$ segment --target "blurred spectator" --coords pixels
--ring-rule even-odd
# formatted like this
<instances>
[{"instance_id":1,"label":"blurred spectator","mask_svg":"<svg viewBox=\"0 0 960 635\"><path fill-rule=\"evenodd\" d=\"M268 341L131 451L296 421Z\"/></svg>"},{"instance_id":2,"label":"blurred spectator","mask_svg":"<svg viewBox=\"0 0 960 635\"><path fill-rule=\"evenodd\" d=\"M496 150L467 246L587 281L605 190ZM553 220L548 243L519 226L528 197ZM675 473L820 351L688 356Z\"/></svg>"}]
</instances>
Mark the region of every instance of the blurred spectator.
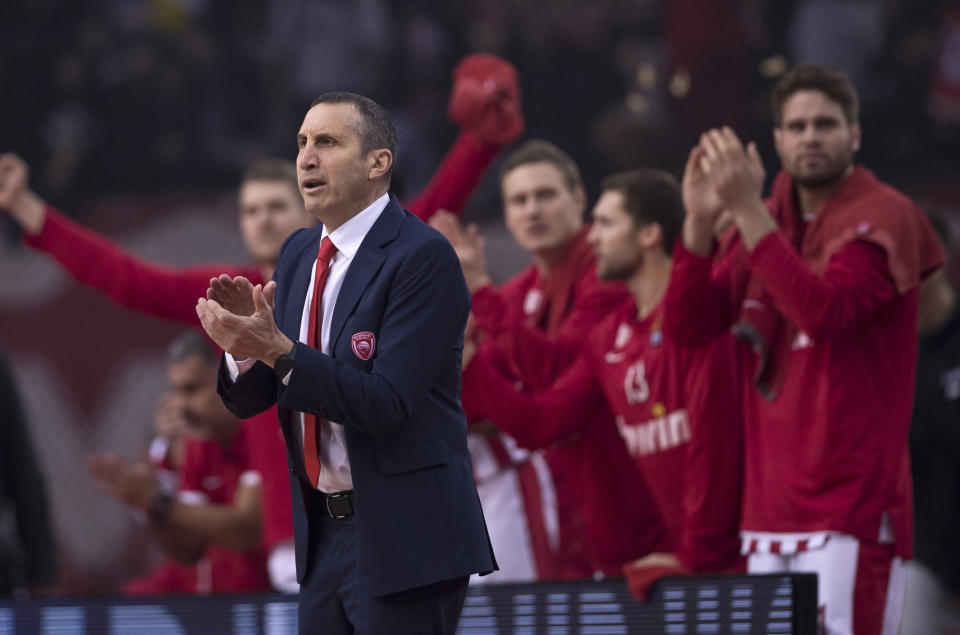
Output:
<instances>
[{"instance_id":1,"label":"blurred spectator","mask_svg":"<svg viewBox=\"0 0 960 635\"><path fill-rule=\"evenodd\" d=\"M209 343L197 331L188 331L171 344L168 354L168 377L174 414L182 417L193 436L185 440L183 462L179 470L179 488L175 491L166 490L154 467L148 463L131 461L117 455L101 454L90 458L90 471L107 493L136 510L145 512L154 538L167 556L178 564L194 566L193 575L187 576L182 568L161 566L162 575L147 576L157 586L150 588L141 581L135 581L130 591L159 593L190 592L198 593L263 591L270 588L266 566L266 550L263 545L263 495L260 475L250 464L248 444L251 440L244 427L223 407L216 392L217 357Z\"/></svg>"},{"instance_id":2,"label":"blurred spectator","mask_svg":"<svg viewBox=\"0 0 960 635\"><path fill-rule=\"evenodd\" d=\"M663 171L639 170L613 175L604 181L587 240L596 255L596 277L625 282L631 294L597 319L598 325L583 325L572 363L550 364L557 354L528 342L524 333L511 333L516 365L525 368L547 367L558 374L548 386L519 391L494 358L478 352L464 375L464 404L476 414L487 416L527 448L565 440L582 455L582 468L577 477L584 489L584 507L591 539L587 554L604 554L603 564L616 570L657 569L657 573L742 571L737 533L741 482L740 417L735 374L728 369L734 341L729 337L703 349L688 352L663 336L663 297L670 275L672 246L682 224L683 208L676 179Z\"/></svg>"},{"instance_id":3,"label":"blurred spectator","mask_svg":"<svg viewBox=\"0 0 960 635\"><path fill-rule=\"evenodd\" d=\"M48 514L44 480L31 444L30 436L13 375L5 358L0 355L0 597L40 590L52 584L56 577L56 550Z\"/></svg>"},{"instance_id":4,"label":"blurred spectator","mask_svg":"<svg viewBox=\"0 0 960 635\"><path fill-rule=\"evenodd\" d=\"M736 332L744 404L744 498L741 535L750 573L817 572L821 627L829 634L874 633L897 628L902 600L902 563L912 552L912 511L906 438L912 400L916 349L917 290L922 280L942 265L943 253L925 217L909 199L854 162L861 138L857 92L843 70L821 65L799 65L782 77L771 94L774 139L782 167L766 200L761 199L765 173L755 144L744 146L730 128L708 130L691 151L683 182L687 214L666 297L665 333L685 345L696 347ZM721 260L716 257L715 225L724 211L735 221L737 234Z\"/></svg>"},{"instance_id":5,"label":"blurred spectator","mask_svg":"<svg viewBox=\"0 0 960 635\"><path fill-rule=\"evenodd\" d=\"M914 500L914 558L907 566L902 635L937 635L960 632L960 515L960 373L960 308L956 291L948 281L946 266L928 278L921 287L919 313L920 338L918 356L916 392L910 436ZM945 248L952 254L948 225L934 217L932 221Z\"/></svg>"},{"instance_id":6,"label":"blurred spectator","mask_svg":"<svg viewBox=\"0 0 960 635\"><path fill-rule=\"evenodd\" d=\"M473 314L477 329L486 335L481 354L493 357L493 363L530 391L546 390L576 356L583 342L583 332L629 296L621 283L601 282L596 278L594 256L587 242L583 218L586 207L586 195L576 163L565 152L544 140L529 141L507 158L500 177L505 222L518 245L532 255L533 264L499 288L492 285L476 226L463 233L452 215L438 216L433 224L455 245L473 302ZM587 512L583 503L594 493L586 491L581 472L585 449L564 439L546 448L545 455L556 491L559 538L554 574L562 578L586 577L610 564L591 557L587 540ZM473 368L464 368L464 407L469 422L478 424L490 414L471 411L469 393L485 391L484 383L472 381ZM472 437L472 451L495 454L504 441L490 434ZM495 495L492 478L479 489L493 524L500 521L491 500ZM595 426L611 425L611 413L602 407L590 414ZM535 542L538 514L527 513L527 530ZM523 352L533 347L540 353L536 367L525 366L523 360L534 357ZM500 460L500 470L512 471L513 461ZM522 491L523 498L540 499L537 491ZM538 505L525 504L525 508L538 510ZM603 524L599 517L593 519L597 526ZM613 504L603 512L615 512Z\"/></svg>"}]
</instances>

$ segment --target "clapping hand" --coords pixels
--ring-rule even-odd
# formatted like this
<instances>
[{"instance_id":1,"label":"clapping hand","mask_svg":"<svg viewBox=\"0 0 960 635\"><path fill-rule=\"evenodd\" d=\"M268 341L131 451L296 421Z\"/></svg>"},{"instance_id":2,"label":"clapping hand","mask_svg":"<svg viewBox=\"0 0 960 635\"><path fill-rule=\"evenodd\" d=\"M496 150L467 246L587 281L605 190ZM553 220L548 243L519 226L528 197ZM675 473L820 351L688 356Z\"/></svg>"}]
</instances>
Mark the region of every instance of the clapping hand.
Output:
<instances>
[{"instance_id":1,"label":"clapping hand","mask_svg":"<svg viewBox=\"0 0 960 635\"><path fill-rule=\"evenodd\" d=\"M460 261L464 277L471 293L491 282L486 270L484 248L485 244L484 239L475 224L470 224L464 229L456 215L441 209L430 218L429 224L439 231L450 241Z\"/></svg>"},{"instance_id":2,"label":"clapping hand","mask_svg":"<svg viewBox=\"0 0 960 635\"><path fill-rule=\"evenodd\" d=\"M265 285L253 285L243 277L233 278L223 275L218 278L212 279L205 298L199 298L196 310L205 331L223 350L238 358L255 358L272 367L276 358L292 349L294 343L281 333L274 320L273 305L276 283L272 281Z\"/></svg>"},{"instance_id":3,"label":"clapping hand","mask_svg":"<svg viewBox=\"0 0 960 635\"><path fill-rule=\"evenodd\" d=\"M253 298L253 285L247 278L240 276L231 279L227 274L223 274L217 278L212 278L206 294L206 299L215 301L222 307L233 314L243 316L249 316L255 314L256 308ZM269 302L272 306L272 292Z\"/></svg>"},{"instance_id":4,"label":"clapping hand","mask_svg":"<svg viewBox=\"0 0 960 635\"><path fill-rule=\"evenodd\" d=\"M736 216L752 208L761 201L765 172L755 143L750 142L745 149L737 136L731 128L725 127L721 129L712 129L701 136L702 157L699 162L706 177L711 184L714 194L722 207L728 209Z\"/></svg>"},{"instance_id":5,"label":"clapping hand","mask_svg":"<svg viewBox=\"0 0 960 635\"><path fill-rule=\"evenodd\" d=\"M91 457L89 461L89 470L96 480L99 486L110 495L136 509L146 509L160 488L158 479L153 468L144 462L135 462L115 454L103 453Z\"/></svg>"}]
</instances>

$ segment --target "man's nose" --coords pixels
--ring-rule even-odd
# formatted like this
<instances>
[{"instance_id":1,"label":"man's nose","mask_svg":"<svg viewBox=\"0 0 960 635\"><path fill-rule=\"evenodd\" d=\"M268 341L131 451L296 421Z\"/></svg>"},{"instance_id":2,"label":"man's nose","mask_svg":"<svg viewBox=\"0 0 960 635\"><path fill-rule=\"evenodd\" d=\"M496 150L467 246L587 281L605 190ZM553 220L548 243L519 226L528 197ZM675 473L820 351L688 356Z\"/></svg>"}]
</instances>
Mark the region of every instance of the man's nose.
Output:
<instances>
[{"instance_id":1,"label":"man's nose","mask_svg":"<svg viewBox=\"0 0 960 635\"><path fill-rule=\"evenodd\" d=\"M807 144L818 144L820 141L820 133L815 125L812 124L805 127L801 136L802 141Z\"/></svg>"},{"instance_id":2,"label":"man's nose","mask_svg":"<svg viewBox=\"0 0 960 635\"><path fill-rule=\"evenodd\" d=\"M596 247L599 241L599 238L597 234L597 225L593 224L590 229L587 235L587 241L590 246Z\"/></svg>"},{"instance_id":3,"label":"man's nose","mask_svg":"<svg viewBox=\"0 0 960 635\"><path fill-rule=\"evenodd\" d=\"M318 154L308 143L301 151L298 160L298 166L302 169L308 169L315 168L318 163Z\"/></svg>"},{"instance_id":4,"label":"man's nose","mask_svg":"<svg viewBox=\"0 0 960 635\"><path fill-rule=\"evenodd\" d=\"M541 210L541 207L539 203L535 198L531 197L530 199L526 201L523 207L523 212L525 216L530 217L535 217L539 215Z\"/></svg>"}]
</instances>

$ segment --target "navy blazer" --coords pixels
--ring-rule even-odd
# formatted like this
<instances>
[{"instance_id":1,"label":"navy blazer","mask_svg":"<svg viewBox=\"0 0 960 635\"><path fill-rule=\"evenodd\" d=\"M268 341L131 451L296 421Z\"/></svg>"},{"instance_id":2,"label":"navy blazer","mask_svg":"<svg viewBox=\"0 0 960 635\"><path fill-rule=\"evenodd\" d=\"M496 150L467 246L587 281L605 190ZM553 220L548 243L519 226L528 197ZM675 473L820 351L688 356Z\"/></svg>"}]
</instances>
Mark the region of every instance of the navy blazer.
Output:
<instances>
[{"instance_id":1,"label":"navy blazer","mask_svg":"<svg viewBox=\"0 0 960 635\"><path fill-rule=\"evenodd\" d=\"M218 389L227 407L240 418L248 418L277 403L290 466L298 581L303 582L322 528L310 525L306 506L315 499L305 472L298 413L309 412L343 425L354 487L358 569L375 596L383 595L436 582L491 571L497 567L486 530L466 442L466 422L460 401L463 333L471 302L457 257L448 240L401 207L393 196L370 230L349 267L332 315L329 356L298 342L289 386L284 386L267 365L258 362L232 384L222 362ZM275 317L282 332L295 343L299 338L302 311L322 232L319 226L294 232L284 243L276 270ZM352 349L353 334L369 332L375 336L374 352L366 361Z\"/></svg>"}]
</instances>

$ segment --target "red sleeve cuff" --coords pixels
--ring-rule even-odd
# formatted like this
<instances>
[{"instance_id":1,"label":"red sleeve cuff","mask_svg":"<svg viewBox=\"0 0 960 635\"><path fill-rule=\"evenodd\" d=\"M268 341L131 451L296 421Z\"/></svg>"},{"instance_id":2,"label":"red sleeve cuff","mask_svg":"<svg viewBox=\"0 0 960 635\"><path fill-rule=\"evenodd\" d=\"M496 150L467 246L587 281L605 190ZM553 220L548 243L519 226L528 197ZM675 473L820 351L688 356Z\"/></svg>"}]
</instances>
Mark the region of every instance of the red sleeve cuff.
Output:
<instances>
[{"instance_id":1,"label":"red sleeve cuff","mask_svg":"<svg viewBox=\"0 0 960 635\"><path fill-rule=\"evenodd\" d=\"M45 215L43 224L39 233L35 235L24 233L24 242L31 247L41 249L55 236L57 229L62 227L61 221L62 215L58 210L47 204L45 208Z\"/></svg>"},{"instance_id":2,"label":"red sleeve cuff","mask_svg":"<svg viewBox=\"0 0 960 635\"><path fill-rule=\"evenodd\" d=\"M753 251L748 254L748 261L751 268L760 269L767 269L770 267L775 267L782 259L784 251L782 250L793 251L793 249L784 233L778 230L770 232L759 241L754 247Z\"/></svg>"},{"instance_id":3,"label":"red sleeve cuff","mask_svg":"<svg viewBox=\"0 0 960 635\"><path fill-rule=\"evenodd\" d=\"M688 267L701 267L709 270L712 266L718 249L717 241L713 242L710 253L706 256L702 256L687 249L682 240L682 236L678 236L675 241L672 255L675 265L682 264Z\"/></svg>"}]
</instances>

